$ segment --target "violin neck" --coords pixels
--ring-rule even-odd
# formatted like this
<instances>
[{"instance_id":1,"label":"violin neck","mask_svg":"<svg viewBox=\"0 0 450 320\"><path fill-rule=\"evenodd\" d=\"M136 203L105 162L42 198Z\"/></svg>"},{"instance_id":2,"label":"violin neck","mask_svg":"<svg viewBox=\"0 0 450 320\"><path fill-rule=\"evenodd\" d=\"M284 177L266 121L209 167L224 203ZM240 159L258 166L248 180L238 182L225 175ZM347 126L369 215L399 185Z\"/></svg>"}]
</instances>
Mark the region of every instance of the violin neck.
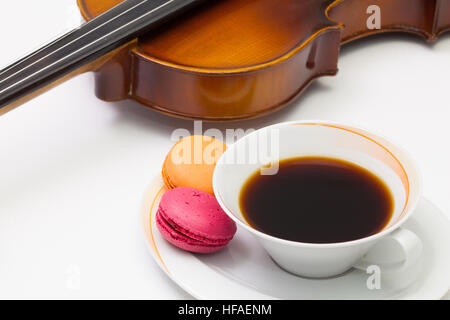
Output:
<instances>
[{"instance_id":1,"label":"violin neck","mask_svg":"<svg viewBox=\"0 0 450 320\"><path fill-rule=\"evenodd\" d=\"M89 65L93 62L128 43L144 32L156 27L170 18L202 0L126 0L103 14L68 33L31 54L0 71L0 115L8 111L44 91L55 84L76 74L89 70Z\"/></svg>"}]
</instances>

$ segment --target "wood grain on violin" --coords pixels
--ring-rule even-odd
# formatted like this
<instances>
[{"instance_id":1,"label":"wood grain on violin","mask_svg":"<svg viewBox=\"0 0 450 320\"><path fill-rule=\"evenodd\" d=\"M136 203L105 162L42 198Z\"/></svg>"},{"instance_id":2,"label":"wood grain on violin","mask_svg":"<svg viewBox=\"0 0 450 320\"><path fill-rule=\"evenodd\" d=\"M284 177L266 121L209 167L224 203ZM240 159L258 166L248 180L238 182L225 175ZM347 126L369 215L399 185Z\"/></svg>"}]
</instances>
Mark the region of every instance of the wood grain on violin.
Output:
<instances>
[{"instance_id":1,"label":"wood grain on violin","mask_svg":"<svg viewBox=\"0 0 450 320\"><path fill-rule=\"evenodd\" d=\"M376 33L399 31L418 34L433 42L440 33L450 30L450 0L210 0L198 5L199 0L189 0L195 7L185 7L188 11L161 25L152 20L154 26L151 31L139 35L137 40L117 49L93 69L96 79L96 94L100 99L111 101L134 99L151 108L170 115L186 118L223 121L256 117L279 109L297 97L316 77L336 74L340 44ZM112 11L125 4L130 7L115 17L123 17L149 0L78 0L78 4L85 19L92 22L105 18L104 13L111 15ZM367 28L368 10L370 6L379 8L380 18L379 28ZM181 8L183 0L152 0L158 8L177 4ZM116 18L125 26L129 24ZM0 71L0 92L2 84Z\"/></svg>"}]
</instances>

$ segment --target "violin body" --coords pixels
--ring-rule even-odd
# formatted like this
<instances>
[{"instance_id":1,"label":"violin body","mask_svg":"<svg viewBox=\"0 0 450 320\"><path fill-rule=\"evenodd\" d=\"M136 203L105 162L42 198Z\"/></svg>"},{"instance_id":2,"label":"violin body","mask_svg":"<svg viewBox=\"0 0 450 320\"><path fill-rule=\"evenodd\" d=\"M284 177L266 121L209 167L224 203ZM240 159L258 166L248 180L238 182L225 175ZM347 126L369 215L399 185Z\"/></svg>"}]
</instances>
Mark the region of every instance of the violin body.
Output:
<instances>
[{"instance_id":1,"label":"violin body","mask_svg":"<svg viewBox=\"0 0 450 320\"><path fill-rule=\"evenodd\" d=\"M105 101L133 99L155 110L177 117L215 121L237 120L256 117L278 110L293 100L317 77L337 74L340 45L373 34L387 32L407 32L421 35L428 41L434 41L441 33L450 30L450 0L200 0L77 0L82 14L88 23L3 70L0 70L0 115L10 110L59 83L83 72L94 71L96 80L96 96Z\"/></svg>"},{"instance_id":2,"label":"violin body","mask_svg":"<svg viewBox=\"0 0 450 320\"><path fill-rule=\"evenodd\" d=\"M337 70L336 66L340 40L340 27L327 19L322 13L324 1L272 0L219 0L208 2L141 38L96 72L96 94L102 100L113 101L131 98L161 112L184 118L210 120L231 120L255 117L280 108L295 98L312 79L320 75L334 75ZM102 1L109 6L100 9L100 1L79 0L79 4L84 17L88 19L114 5L113 1ZM313 41L304 41L310 37Z\"/></svg>"},{"instance_id":3,"label":"violin body","mask_svg":"<svg viewBox=\"0 0 450 320\"><path fill-rule=\"evenodd\" d=\"M392 31L401 31L419 34L431 42L441 33L450 29L450 0L339 0L335 1L323 0L308 1L292 0L215 0L194 9L159 29L139 38L96 71L96 96L107 101L115 101L130 98L158 111L178 117L208 120L232 120L256 117L277 110L293 100L317 77L336 74L340 45L371 34ZM122 1L78 0L82 14L88 20ZM370 30L367 26L367 8L375 4L380 8L382 28Z\"/></svg>"}]
</instances>

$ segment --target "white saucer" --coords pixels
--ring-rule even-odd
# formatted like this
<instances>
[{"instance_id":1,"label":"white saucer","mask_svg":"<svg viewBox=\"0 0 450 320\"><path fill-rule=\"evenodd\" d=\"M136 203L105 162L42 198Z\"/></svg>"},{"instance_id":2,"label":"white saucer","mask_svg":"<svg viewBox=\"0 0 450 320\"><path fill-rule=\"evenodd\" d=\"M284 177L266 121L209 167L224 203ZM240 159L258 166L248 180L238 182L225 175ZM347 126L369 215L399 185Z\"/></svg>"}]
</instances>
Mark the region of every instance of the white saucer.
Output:
<instances>
[{"instance_id":1,"label":"white saucer","mask_svg":"<svg viewBox=\"0 0 450 320\"><path fill-rule=\"evenodd\" d=\"M147 191L143 205L142 220L147 244L154 259L173 281L194 297L200 299L369 299L440 299L450 290L450 251L447 247L450 243L450 224L446 216L428 200L422 200L413 216L405 223L404 227L413 231L422 239L424 249L421 261L413 269L389 279L383 279L381 289L368 290L366 282L370 275L358 270L352 270L338 277L327 279L306 279L289 274L278 267L266 253L255 238L245 230L239 228L235 237L227 247L218 253L207 255L192 254L176 248L163 239L156 228L155 216L161 197L166 190L161 177L157 177Z\"/></svg>"}]
</instances>

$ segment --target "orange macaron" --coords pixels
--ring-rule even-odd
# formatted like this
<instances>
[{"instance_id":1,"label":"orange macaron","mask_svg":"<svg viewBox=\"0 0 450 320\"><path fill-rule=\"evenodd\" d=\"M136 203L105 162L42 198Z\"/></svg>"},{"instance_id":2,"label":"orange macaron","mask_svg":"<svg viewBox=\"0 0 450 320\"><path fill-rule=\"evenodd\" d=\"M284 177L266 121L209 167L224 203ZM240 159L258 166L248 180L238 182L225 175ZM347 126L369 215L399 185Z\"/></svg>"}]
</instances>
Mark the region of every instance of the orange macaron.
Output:
<instances>
[{"instance_id":1,"label":"orange macaron","mask_svg":"<svg viewBox=\"0 0 450 320\"><path fill-rule=\"evenodd\" d=\"M180 140L175 144L166 157L162 170L162 174L165 185L170 189L181 187L191 187L214 195L212 184L213 174L217 162L227 148L225 144L218 140L208 136L195 135L186 137Z\"/></svg>"}]
</instances>

